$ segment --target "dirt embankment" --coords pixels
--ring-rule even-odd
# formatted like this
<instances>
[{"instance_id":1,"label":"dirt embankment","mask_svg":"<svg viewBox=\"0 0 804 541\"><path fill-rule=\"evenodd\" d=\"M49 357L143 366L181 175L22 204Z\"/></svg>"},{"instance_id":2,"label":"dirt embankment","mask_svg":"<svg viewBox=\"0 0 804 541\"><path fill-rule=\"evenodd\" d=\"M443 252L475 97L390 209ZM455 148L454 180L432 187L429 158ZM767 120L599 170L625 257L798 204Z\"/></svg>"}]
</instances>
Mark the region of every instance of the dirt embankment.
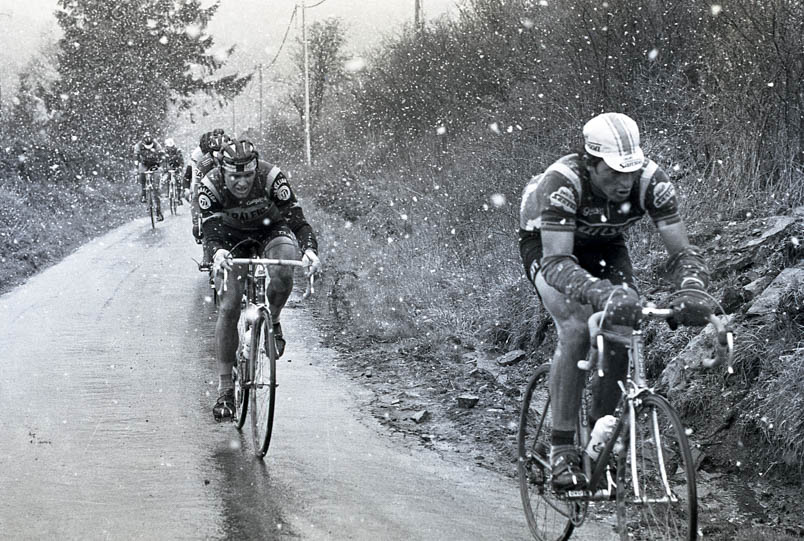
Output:
<instances>
[{"instance_id":1,"label":"dirt embankment","mask_svg":"<svg viewBox=\"0 0 804 541\"><path fill-rule=\"evenodd\" d=\"M684 370L685 358L703 355L693 330L672 332L657 323L646 330L649 369L664 393L670 395L692 429L698 470L702 530L709 539L729 539L739 532L757 528L774 539L804 538L804 504L801 500L802 478L799 458L772 451L771 434L760 431L752 407L764 363L761 356L793 353L804 367L801 330L804 326L804 272L800 240L804 235L804 208L788 216L706 224L692 237L711 257L714 278L712 290L731 315L737 338L737 374L733 376ZM447 460L472 462L510 477L516 477L516 442L521 394L534 367L550 358L555 345L551 323L535 331L546 335L538 351L493 352L468 350L458 339L440 345L419 341L381 344L349 333L348 321L336 321L331 310L321 309L318 315L327 330L330 345L341 352L338 367L372 392L364 405L397 439L436 450ZM647 298L661 305L668 291L648 291ZM479 397L476 406L468 408L458 398L467 394ZM773 349L756 337L775 336L780 343ZM783 319L792 326L792 337L778 330ZM789 422L804 431L801 408L797 418ZM342 297L343 293L333 289L327 294Z\"/></svg>"}]
</instances>

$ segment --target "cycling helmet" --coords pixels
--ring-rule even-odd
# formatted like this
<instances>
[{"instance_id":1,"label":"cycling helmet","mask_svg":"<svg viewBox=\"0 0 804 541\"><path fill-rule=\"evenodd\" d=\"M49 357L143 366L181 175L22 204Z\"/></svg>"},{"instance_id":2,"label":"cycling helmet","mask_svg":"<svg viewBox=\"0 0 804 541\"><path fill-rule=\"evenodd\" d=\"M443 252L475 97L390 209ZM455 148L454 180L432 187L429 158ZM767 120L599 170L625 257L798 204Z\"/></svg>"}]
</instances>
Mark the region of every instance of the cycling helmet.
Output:
<instances>
[{"instance_id":1,"label":"cycling helmet","mask_svg":"<svg viewBox=\"0 0 804 541\"><path fill-rule=\"evenodd\" d=\"M224 134L224 130L221 128L217 128L212 131L212 135L222 135Z\"/></svg>"},{"instance_id":2,"label":"cycling helmet","mask_svg":"<svg viewBox=\"0 0 804 541\"><path fill-rule=\"evenodd\" d=\"M212 134L208 140L208 149L213 152L220 151L223 145L223 139L222 135L218 135Z\"/></svg>"},{"instance_id":3,"label":"cycling helmet","mask_svg":"<svg viewBox=\"0 0 804 541\"><path fill-rule=\"evenodd\" d=\"M173 139L171 138L166 138L164 142L166 148L171 148L175 147L175 143Z\"/></svg>"},{"instance_id":4,"label":"cycling helmet","mask_svg":"<svg viewBox=\"0 0 804 541\"><path fill-rule=\"evenodd\" d=\"M199 143L199 147L202 153L202 154L206 154L210 152L209 144L209 140L213 132L205 132L201 137Z\"/></svg>"},{"instance_id":5,"label":"cycling helmet","mask_svg":"<svg viewBox=\"0 0 804 541\"><path fill-rule=\"evenodd\" d=\"M143 136L142 142L146 147L150 147L154 142L153 138L150 133L151 132L145 132Z\"/></svg>"},{"instance_id":6,"label":"cycling helmet","mask_svg":"<svg viewBox=\"0 0 804 541\"><path fill-rule=\"evenodd\" d=\"M257 167L258 155L252 143L246 140L239 140L241 141L232 142L224 146L221 150L221 158L223 170L228 173L247 172L255 171Z\"/></svg>"}]
</instances>

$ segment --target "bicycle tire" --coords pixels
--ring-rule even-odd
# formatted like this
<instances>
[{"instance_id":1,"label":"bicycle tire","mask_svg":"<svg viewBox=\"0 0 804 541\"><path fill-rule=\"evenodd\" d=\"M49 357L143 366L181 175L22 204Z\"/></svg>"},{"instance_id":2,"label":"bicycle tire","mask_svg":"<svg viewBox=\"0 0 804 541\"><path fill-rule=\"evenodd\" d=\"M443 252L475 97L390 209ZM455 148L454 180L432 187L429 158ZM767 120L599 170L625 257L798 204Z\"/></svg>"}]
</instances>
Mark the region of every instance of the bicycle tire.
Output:
<instances>
[{"instance_id":1,"label":"bicycle tire","mask_svg":"<svg viewBox=\"0 0 804 541\"><path fill-rule=\"evenodd\" d=\"M245 423L248 412L250 383L250 357L243 355L239 347L236 356L236 363L233 371L233 375L235 394L235 421L236 427L239 431ZM243 339L246 331L247 319L245 311L242 311L237 325L239 340L239 344L243 344Z\"/></svg>"},{"instance_id":2,"label":"bicycle tire","mask_svg":"<svg viewBox=\"0 0 804 541\"><path fill-rule=\"evenodd\" d=\"M698 540L697 525L697 494L693 461L686 432L677 413L664 397L652 393L642 397L635 411L635 435L634 446L637 463L639 498L635 498L634 483L631 467L633 458L630 432L625 433L625 448L617 458L617 528L621 539L634 541L675 540ZM677 502L668 502L661 469L663 462L670 491L677 498ZM660 437L656 437L655 427L658 427Z\"/></svg>"},{"instance_id":3,"label":"bicycle tire","mask_svg":"<svg viewBox=\"0 0 804 541\"><path fill-rule=\"evenodd\" d=\"M152 229L155 229L155 224L154 209L152 192L149 188L148 195L148 201L149 213Z\"/></svg>"},{"instance_id":4,"label":"bicycle tire","mask_svg":"<svg viewBox=\"0 0 804 541\"><path fill-rule=\"evenodd\" d=\"M169 203L171 215L176 215L177 211L176 213L177 206L174 193L173 194L172 188L169 194Z\"/></svg>"},{"instance_id":5,"label":"bicycle tire","mask_svg":"<svg viewBox=\"0 0 804 541\"><path fill-rule=\"evenodd\" d=\"M580 513L585 513L585 503L572 503L557 499L553 493L549 477L549 452L552 421L550 407L549 381L550 363L540 365L529 381L523 399L518 434L518 454L517 467L521 499L529 528L534 538L540 541L567 541L575 528L570 516L578 514L578 509L573 510L573 506L581 506Z\"/></svg>"},{"instance_id":6,"label":"bicycle tire","mask_svg":"<svg viewBox=\"0 0 804 541\"><path fill-rule=\"evenodd\" d=\"M176 192L175 181L173 180L173 176L171 173L171 178L169 187L170 193L170 199L171 215L177 215L177 211L178 205Z\"/></svg>"},{"instance_id":7,"label":"bicycle tire","mask_svg":"<svg viewBox=\"0 0 804 541\"><path fill-rule=\"evenodd\" d=\"M277 353L273 330L272 319L268 310L262 306L252 327L251 358L250 368L252 385L250 391L250 414L255 454L260 458L264 457L269 447L272 433L275 408L276 382L276 361Z\"/></svg>"}]
</instances>

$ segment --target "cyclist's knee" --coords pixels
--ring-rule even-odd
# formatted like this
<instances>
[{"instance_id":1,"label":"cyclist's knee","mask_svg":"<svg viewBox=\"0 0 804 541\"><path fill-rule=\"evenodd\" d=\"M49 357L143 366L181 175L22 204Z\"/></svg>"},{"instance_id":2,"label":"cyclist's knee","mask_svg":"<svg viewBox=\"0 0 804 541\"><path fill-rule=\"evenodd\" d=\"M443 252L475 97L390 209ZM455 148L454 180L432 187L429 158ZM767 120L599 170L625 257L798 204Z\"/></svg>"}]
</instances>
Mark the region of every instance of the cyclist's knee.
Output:
<instances>
[{"instance_id":1,"label":"cyclist's knee","mask_svg":"<svg viewBox=\"0 0 804 541\"><path fill-rule=\"evenodd\" d=\"M239 317L241 308L240 304L240 300L231 295L224 295L219 298L218 312L220 318L227 320L235 320Z\"/></svg>"}]
</instances>

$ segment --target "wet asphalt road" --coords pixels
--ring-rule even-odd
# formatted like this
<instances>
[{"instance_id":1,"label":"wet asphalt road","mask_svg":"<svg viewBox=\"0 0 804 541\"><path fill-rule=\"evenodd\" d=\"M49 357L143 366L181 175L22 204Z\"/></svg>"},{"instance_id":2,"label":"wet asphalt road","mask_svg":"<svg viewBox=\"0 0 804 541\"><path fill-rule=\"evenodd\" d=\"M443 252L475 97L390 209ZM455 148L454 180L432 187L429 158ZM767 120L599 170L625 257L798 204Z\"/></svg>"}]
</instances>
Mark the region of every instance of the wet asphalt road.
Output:
<instances>
[{"instance_id":1,"label":"wet asphalt road","mask_svg":"<svg viewBox=\"0 0 804 541\"><path fill-rule=\"evenodd\" d=\"M152 231L145 220L138 220L91 242L0 299L0 538L7 539L244 539L469 540L530 539L515 482L476 468L449 465L427 450L409 450L383 435L374 420L360 412L355 399L364 391L330 368L335 353L319 346L315 325L300 300L292 297L282 319L289 347L278 365L278 406L272 445L264 462L253 458L248 424L240 435L231 424L215 424L209 411L217 394L213 344L214 310L209 303L206 276L197 271L191 259L200 257L200 249L191 240L186 206Z\"/></svg>"}]
</instances>

